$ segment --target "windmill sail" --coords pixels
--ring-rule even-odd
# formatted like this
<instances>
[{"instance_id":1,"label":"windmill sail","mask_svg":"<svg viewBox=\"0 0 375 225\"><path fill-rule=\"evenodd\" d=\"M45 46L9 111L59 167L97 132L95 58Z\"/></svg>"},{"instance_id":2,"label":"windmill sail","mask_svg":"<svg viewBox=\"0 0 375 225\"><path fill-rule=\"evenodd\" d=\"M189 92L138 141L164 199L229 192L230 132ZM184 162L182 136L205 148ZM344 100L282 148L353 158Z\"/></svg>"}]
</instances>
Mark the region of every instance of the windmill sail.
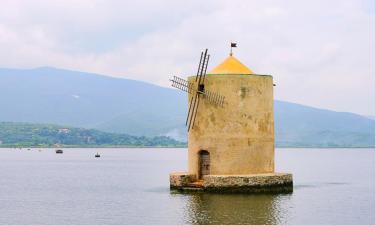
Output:
<instances>
[{"instance_id":1,"label":"windmill sail","mask_svg":"<svg viewBox=\"0 0 375 225\"><path fill-rule=\"evenodd\" d=\"M198 89L200 88L199 87L195 88L192 83L182 78L175 76L171 80L172 84L171 86L181 90L188 93L195 93L197 92L203 96L205 100L212 104L222 107L223 107L224 103L224 96L222 96L215 92L204 89L203 91ZM190 104L192 100L194 96L193 95L190 99Z\"/></svg>"},{"instance_id":2,"label":"windmill sail","mask_svg":"<svg viewBox=\"0 0 375 225\"><path fill-rule=\"evenodd\" d=\"M204 93L204 86L202 86L204 81L204 78L206 74L209 59L209 55L207 54L208 50L207 48L204 53L204 55L202 51L201 56L203 55L203 60L202 57L201 57L196 78L197 84L197 91L194 96L191 100L190 105L193 103L192 108L189 106L190 109L187 116L187 123L188 131L192 128L194 127L195 120L198 109L200 98L201 92Z\"/></svg>"},{"instance_id":3,"label":"windmill sail","mask_svg":"<svg viewBox=\"0 0 375 225\"><path fill-rule=\"evenodd\" d=\"M195 82L190 82L186 80L179 77L175 76L170 80L172 83L172 87L174 87L190 94L191 95L187 118L186 119L186 124L188 131L193 128L197 114L200 98L202 98L206 101L217 106L223 107L224 103L224 97L214 92L206 90L204 84L209 60L210 56L208 53L208 48L203 52L201 52L201 55L196 76L195 78Z\"/></svg>"}]
</instances>

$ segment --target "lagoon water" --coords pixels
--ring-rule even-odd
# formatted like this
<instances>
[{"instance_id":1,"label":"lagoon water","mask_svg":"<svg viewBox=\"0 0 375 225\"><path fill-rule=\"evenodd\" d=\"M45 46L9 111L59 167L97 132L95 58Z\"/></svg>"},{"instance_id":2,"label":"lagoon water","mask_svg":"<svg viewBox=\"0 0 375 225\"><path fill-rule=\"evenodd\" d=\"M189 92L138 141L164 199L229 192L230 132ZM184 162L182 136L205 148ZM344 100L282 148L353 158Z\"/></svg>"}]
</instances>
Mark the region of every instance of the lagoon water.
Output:
<instances>
[{"instance_id":1,"label":"lagoon water","mask_svg":"<svg viewBox=\"0 0 375 225\"><path fill-rule=\"evenodd\" d=\"M234 194L180 194L170 192L168 176L170 171L186 171L187 157L186 149L64 149L64 154L58 155L51 149L33 149L29 150L7 149L0 149L0 224L9 225L66 225L70 224L85 225L98 225L145 224L159 225L176 224L314 224L324 225L341 224L375 224L375 149L277 149L276 154L277 171L293 172L295 185L293 194L242 195ZM96 152L101 152L102 158L93 158Z\"/></svg>"}]
</instances>

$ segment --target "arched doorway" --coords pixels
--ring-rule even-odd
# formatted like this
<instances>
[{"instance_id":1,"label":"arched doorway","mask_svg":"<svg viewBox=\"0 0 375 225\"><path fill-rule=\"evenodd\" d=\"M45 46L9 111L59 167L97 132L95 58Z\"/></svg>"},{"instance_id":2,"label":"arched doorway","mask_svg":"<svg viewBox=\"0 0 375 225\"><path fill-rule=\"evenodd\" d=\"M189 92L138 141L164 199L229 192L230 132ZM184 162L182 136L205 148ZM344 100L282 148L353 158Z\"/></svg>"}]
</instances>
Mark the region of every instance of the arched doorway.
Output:
<instances>
[{"instance_id":1,"label":"arched doorway","mask_svg":"<svg viewBox=\"0 0 375 225\"><path fill-rule=\"evenodd\" d=\"M202 179L204 175L209 175L210 173L210 154L209 152L205 150L201 150L200 152L199 150L199 179Z\"/></svg>"}]
</instances>

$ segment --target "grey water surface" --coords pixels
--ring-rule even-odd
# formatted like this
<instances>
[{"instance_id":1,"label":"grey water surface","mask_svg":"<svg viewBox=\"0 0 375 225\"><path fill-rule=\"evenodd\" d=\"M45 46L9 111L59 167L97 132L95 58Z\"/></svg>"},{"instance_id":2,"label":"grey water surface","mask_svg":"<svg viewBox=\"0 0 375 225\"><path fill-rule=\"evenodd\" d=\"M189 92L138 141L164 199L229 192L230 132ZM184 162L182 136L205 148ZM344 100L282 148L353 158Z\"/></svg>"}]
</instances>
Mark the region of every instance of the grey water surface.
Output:
<instances>
[{"instance_id":1,"label":"grey water surface","mask_svg":"<svg viewBox=\"0 0 375 225\"><path fill-rule=\"evenodd\" d=\"M265 194L249 195L227 194L180 194L170 192L168 174L172 171L185 171L187 166L187 149L150 149L64 149L64 154L55 154L54 149L0 149L0 225L66 225L70 224L85 225L97 225L146 224L158 225L177 224L315 224L323 225L345 224L375 224L375 149L276 149L276 167L278 172L292 172L294 176L294 192L290 194ZM101 153L101 158L93 157L97 152Z\"/></svg>"}]
</instances>

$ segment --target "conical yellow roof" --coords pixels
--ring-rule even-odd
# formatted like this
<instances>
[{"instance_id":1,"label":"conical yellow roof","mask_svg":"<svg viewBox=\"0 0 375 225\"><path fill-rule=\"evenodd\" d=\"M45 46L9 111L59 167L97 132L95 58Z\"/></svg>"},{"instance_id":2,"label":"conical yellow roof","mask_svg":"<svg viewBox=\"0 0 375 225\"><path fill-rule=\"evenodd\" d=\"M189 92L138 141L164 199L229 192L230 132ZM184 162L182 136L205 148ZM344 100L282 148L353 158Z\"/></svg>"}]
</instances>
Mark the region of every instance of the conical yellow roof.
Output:
<instances>
[{"instance_id":1,"label":"conical yellow roof","mask_svg":"<svg viewBox=\"0 0 375 225\"><path fill-rule=\"evenodd\" d=\"M228 57L220 64L208 73L209 74L243 74L241 75L248 74L253 74L255 73L243 64L236 58L233 56L231 55Z\"/></svg>"}]
</instances>

